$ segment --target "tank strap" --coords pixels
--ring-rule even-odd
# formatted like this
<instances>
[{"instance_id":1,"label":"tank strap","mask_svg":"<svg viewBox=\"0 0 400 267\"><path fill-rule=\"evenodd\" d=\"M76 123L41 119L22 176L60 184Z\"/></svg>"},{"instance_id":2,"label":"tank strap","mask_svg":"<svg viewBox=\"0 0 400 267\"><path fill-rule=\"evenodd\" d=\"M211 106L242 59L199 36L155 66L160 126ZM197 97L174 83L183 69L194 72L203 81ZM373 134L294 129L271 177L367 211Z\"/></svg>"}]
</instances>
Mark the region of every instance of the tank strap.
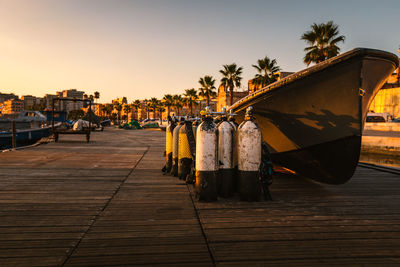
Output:
<instances>
[{"instance_id":1,"label":"tank strap","mask_svg":"<svg viewBox=\"0 0 400 267\"><path fill-rule=\"evenodd\" d=\"M192 156L193 159L195 159L196 151L196 144L194 136L192 124L191 122L187 122L186 125L186 133L189 145L190 152Z\"/></svg>"}]
</instances>

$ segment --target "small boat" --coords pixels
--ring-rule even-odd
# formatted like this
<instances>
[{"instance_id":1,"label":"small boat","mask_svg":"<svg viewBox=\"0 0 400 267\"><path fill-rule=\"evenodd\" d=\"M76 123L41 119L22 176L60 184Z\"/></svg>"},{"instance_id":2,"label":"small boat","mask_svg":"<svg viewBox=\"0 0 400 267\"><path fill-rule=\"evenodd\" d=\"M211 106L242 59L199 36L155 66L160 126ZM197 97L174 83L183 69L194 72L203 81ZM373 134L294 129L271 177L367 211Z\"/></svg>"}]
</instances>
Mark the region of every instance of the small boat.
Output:
<instances>
[{"instance_id":1,"label":"small boat","mask_svg":"<svg viewBox=\"0 0 400 267\"><path fill-rule=\"evenodd\" d=\"M396 55L384 51L362 48L358 48L288 76L238 101L229 108L238 114L238 122L242 121L247 107L252 106L255 117L262 131L263 139L267 146L273 162L306 177L328 184L341 184L349 180L353 175L359 159L360 153L362 132L369 105L390 74L399 66L399 60Z\"/></svg>"},{"instance_id":2,"label":"small boat","mask_svg":"<svg viewBox=\"0 0 400 267\"><path fill-rule=\"evenodd\" d=\"M19 147L33 144L40 140L41 138L50 136L52 132L51 126L45 126L47 127L21 130L17 130L16 133L16 141L17 147ZM8 131L4 132L0 132L0 150L12 148L12 132Z\"/></svg>"},{"instance_id":3,"label":"small boat","mask_svg":"<svg viewBox=\"0 0 400 267\"><path fill-rule=\"evenodd\" d=\"M12 139L11 122L14 121L16 129L16 144L18 147L32 144L36 142L42 138L50 136L52 132L51 127L46 125L47 120L45 116L38 111L21 111L19 114L13 115L4 116L0 118L0 150L4 149L8 149L12 147Z\"/></svg>"},{"instance_id":4,"label":"small boat","mask_svg":"<svg viewBox=\"0 0 400 267\"><path fill-rule=\"evenodd\" d=\"M23 129L36 128L41 127L41 126L46 124L46 118L43 114L38 111L24 111L26 110L22 111L17 114L7 114L0 117L0 131L6 131L11 129L11 122L14 121L17 129Z\"/></svg>"}]
</instances>

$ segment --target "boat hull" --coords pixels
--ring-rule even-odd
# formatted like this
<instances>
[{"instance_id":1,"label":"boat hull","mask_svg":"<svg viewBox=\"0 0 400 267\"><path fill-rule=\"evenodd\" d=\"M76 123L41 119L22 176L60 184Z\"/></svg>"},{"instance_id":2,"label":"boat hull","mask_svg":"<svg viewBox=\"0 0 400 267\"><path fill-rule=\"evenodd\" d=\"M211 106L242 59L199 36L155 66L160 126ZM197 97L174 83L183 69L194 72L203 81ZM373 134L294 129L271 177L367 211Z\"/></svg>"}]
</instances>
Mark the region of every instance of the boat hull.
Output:
<instances>
[{"instance_id":1,"label":"boat hull","mask_svg":"<svg viewBox=\"0 0 400 267\"><path fill-rule=\"evenodd\" d=\"M262 131L263 137L274 163L281 165L302 175L324 183L339 184L348 181L352 176L357 165L360 153L362 129L369 106L373 98L386 79L398 67L398 60L395 55L382 51L367 49L356 49L349 52L292 75L267 87L260 90L236 103L231 107L238 116L238 121L243 121L245 110L248 106L253 106L254 114Z\"/></svg>"},{"instance_id":2,"label":"boat hull","mask_svg":"<svg viewBox=\"0 0 400 267\"><path fill-rule=\"evenodd\" d=\"M41 138L50 136L52 133L51 127L45 127L41 128L24 130L18 130L16 134L16 141L17 147L25 146L28 145L33 144L40 140ZM8 149L12 147L12 133L10 132L4 132L0 133L0 150L3 149Z\"/></svg>"}]
</instances>

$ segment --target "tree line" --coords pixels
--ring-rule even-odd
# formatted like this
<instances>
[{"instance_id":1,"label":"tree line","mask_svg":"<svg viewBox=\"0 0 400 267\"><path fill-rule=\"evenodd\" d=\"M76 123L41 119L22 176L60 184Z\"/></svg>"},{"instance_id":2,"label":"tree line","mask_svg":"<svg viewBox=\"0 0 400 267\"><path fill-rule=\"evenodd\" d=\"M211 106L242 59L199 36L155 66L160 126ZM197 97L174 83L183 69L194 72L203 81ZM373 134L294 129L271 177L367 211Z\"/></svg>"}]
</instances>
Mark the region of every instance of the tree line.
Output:
<instances>
[{"instance_id":1,"label":"tree line","mask_svg":"<svg viewBox=\"0 0 400 267\"><path fill-rule=\"evenodd\" d=\"M217 95L215 84L216 80L210 75L206 75L200 78L198 82L200 86L197 90L193 88L185 90L184 94L174 94L176 95L166 94L160 101L156 98L147 99L143 101L145 111L149 119L149 112L154 112L156 117L158 112L161 118L161 113L167 110L169 117L171 108L175 108L177 115L181 115L181 110L185 105L189 110L191 115L193 115L193 107L198 104L199 96L206 100L206 105L210 106L210 100ZM308 45L304 50L306 53L303 60L307 66L313 63L319 63L340 53L339 43L344 42L345 38L343 35L339 35L338 25L334 24L332 20L326 23L317 24L315 23L311 25L311 30L305 32L300 39L305 41ZM278 73L281 69L278 65L276 59L272 59L267 56L257 60L256 64L251 66L257 71L252 81L256 88L262 88L276 81L279 77ZM230 104L233 104L233 91L241 85L243 67L239 66L235 63L224 65L219 72L222 76L219 83L230 96ZM101 107L101 111L106 114L111 115L114 108L118 113L118 119L120 119L120 114L122 110L126 113L142 108L142 104L140 100L135 100L129 105L121 105L120 103L108 104Z\"/></svg>"},{"instance_id":2,"label":"tree line","mask_svg":"<svg viewBox=\"0 0 400 267\"><path fill-rule=\"evenodd\" d=\"M129 104L122 104L118 102L102 105L100 107L101 116L105 116L110 117L114 115L113 110L117 111L116 117L121 120L121 110L125 113L129 113L134 110L138 111L143 107L149 118L149 112L159 113L161 118L161 113L167 110L169 116L171 108L174 108L177 113L176 115L180 115L183 107L186 106L189 110L191 115L193 115L193 107L198 105L199 96L205 99L207 107L210 105L210 100L217 95L215 84L216 80L210 75L206 75L198 80L200 86L197 90L193 88L185 90L184 94L166 94L160 101L156 98L147 99L143 101L143 106L141 100L136 100ZM339 34L338 25L334 24L332 20L326 23L317 24L315 23L310 26L311 29L303 34L300 39L306 42L308 46L304 49L305 53L303 60L307 66L313 63L319 63L327 59L338 55L340 51L338 44L345 41L345 37ZM282 69L278 66L277 60L266 57L257 60L256 64L252 65L256 72L252 82L257 89L263 88L274 82L278 79L278 72ZM242 74L243 68L234 63L223 65L221 70L219 71L222 76L219 83L230 96L230 104L233 104L233 95L234 89L241 86ZM45 101L39 104L35 104L27 109L44 111L46 107ZM90 99L95 102L99 99L100 94L97 90L93 95L84 94L84 99Z\"/></svg>"}]
</instances>

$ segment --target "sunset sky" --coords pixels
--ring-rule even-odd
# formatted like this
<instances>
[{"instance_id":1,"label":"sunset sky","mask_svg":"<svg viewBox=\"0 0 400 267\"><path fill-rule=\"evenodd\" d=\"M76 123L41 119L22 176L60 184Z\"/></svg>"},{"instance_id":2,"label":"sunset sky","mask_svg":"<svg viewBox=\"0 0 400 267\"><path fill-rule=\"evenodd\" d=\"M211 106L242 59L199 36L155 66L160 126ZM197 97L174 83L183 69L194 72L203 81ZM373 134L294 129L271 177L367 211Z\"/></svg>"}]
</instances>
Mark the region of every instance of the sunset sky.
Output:
<instances>
[{"instance_id":1,"label":"sunset sky","mask_svg":"<svg viewBox=\"0 0 400 267\"><path fill-rule=\"evenodd\" d=\"M66 89L75 88L90 93L98 90L101 94L100 102L108 102L113 98L125 96L130 100L154 97L162 98L165 93L181 93L188 88L199 88L198 79L205 75L213 75L218 82L221 77L218 71L225 64L236 63L244 68L243 82L247 87L247 80L254 76L255 70L251 65L266 55L277 60L279 66L285 71L298 71L306 67L303 61L305 43L299 38L314 22L319 23L332 20L339 25L340 33L346 36L346 41L341 47L343 52L358 47L369 47L397 53L400 44L399 23L400 0L378 1L363 0L329 1L249 0L245 1L227 0L146 0L140 1L64 0L0 0L0 92L6 93L13 92L19 95L31 94L38 96Z\"/></svg>"}]
</instances>

